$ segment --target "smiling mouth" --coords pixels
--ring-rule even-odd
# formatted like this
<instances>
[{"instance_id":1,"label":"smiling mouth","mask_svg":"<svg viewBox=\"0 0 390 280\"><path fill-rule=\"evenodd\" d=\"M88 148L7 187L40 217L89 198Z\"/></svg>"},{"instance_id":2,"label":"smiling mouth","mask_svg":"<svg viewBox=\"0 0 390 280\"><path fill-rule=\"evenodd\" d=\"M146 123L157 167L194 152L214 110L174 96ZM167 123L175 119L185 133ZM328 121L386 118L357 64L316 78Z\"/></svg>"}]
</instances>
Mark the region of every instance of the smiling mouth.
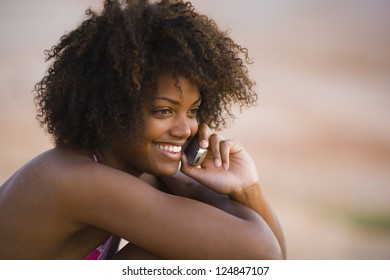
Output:
<instances>
[{"instance_id":1,"label":"smiling mouth","mask_svg":"<svg viewBox=\"0 0 390 280\"><path fill-rule=\"evenodd\" d=\"M169 152L174 153L180 153L182 149L182 146L170 145L154 144L156 148L158 148L160 150Z\"/></svg>"}]
</instances>

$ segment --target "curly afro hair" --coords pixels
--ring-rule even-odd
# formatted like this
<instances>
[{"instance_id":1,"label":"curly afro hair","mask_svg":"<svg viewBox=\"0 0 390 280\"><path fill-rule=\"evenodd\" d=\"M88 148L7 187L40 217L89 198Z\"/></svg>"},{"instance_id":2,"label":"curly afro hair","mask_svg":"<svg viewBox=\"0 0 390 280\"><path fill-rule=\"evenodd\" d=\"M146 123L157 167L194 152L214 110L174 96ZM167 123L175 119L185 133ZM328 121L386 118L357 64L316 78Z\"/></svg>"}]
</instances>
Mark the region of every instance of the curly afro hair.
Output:
<instances>
[{"instance_id":1,"label":"curly afro hair","mask_svg":"<svg viewBox=\"0 0 390 280\"><path fill-rule=\"evenodd\" d=\"M206 16L197 13L191 3L171 0L153 1L132 0L124 1L106 0L102 11L98 13L89 9L85 12L87 17L77 28L61 38L58 44L45 52L48 61L52 63L43 79L35 85L35 102L38 108L37 120L51 134L56 145L68 143L85 148L97 148L112 144L114 137L121 135L136 135L142 128L142 109L152 97L154 87L158 76L164 71L170 71L175 78L184 77L198 85L203 100L197 116L199 122L204 122L217 131L226 126L228 119L233 117L232 105L237 105L241 108L253 106L257 100L257 96L253 89L254 83L249 78L246 63L250 63L247 50L234 42L225 32L220 31L215 22Z\"/></svg>"}]
</instances>

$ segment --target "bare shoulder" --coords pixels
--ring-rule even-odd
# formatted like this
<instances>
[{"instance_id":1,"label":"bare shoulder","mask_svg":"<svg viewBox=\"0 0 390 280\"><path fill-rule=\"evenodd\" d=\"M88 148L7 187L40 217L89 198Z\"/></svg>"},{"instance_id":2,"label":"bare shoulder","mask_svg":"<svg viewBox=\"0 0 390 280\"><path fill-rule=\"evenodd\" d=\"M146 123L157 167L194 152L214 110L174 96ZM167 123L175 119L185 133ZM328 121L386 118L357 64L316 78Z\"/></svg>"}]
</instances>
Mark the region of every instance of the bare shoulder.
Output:
<instances>
[{"instance_id":1,"label":"bare shoulder","mask_svg":"<svg viewBox=\"0 0 390 280\"><path fill-rule=\"evenodd\" d=\"M63 204L69 208L68 211L74 210L78 216L86 209L97 208L97 204L103 207L102 201L108 201L112 196L117 197L125 194L127 188L137 188L142 187L141 192L147 189L154 189L150 186L150 182L142 180L132 175L96 162L93 159L92 154L85 153L70 149L54 149L40 155L24 167L20 176L23 180L28 180L34 184L35 191L38 191L48 196L61 198L57 205Z\"/></svg>"},{"instance_id":2,"label":"bare shoulder","mask_svg":"<svg viewBox=\"0 0 390 280\"><path fill-rule=\"evenodd\" d=\"M90 209L97 206L103 199L107 200L112 195L120 196L125 185L137 186L138 184L149 185L133 176L95 162L91 155L71 149L64 148L62 149L55 148L39 155L24 165L7 180L1 188L2 192L3 200L9 201L15 208L20 204L30 204L29 209L37 209L44 208L59 212L64 212L64 217L73 218L72 213L75 213L75 219L86 209Z\"/></svg>"},{"instance_id":3,"label":"bare shoulder","mask_svg":"<svg viewBox=\"0 0 390 280\"><path fill-rule=\"evenodd\" d=\"M139 178L124 172L94 161L92 155L71 150L63 149L55 149L36 159L36 163L32 165L35 173L34 178L42 171L38 170L45 170L45 174L38 180L42 180L40 187L51 196L61 198L57 203L57 207L61 206L68 217L72 217L77 222L95 226L111 232L116 229L108 225L120 214L129 213L137 213L137 204L133 202L141 200L145 201L155 197L164 196L165 194L154 187L152 179ZM115 232L122 236L123 232ZM121 201L125 202L123 204L119 203Z\"/></svg>"}]
</instances>

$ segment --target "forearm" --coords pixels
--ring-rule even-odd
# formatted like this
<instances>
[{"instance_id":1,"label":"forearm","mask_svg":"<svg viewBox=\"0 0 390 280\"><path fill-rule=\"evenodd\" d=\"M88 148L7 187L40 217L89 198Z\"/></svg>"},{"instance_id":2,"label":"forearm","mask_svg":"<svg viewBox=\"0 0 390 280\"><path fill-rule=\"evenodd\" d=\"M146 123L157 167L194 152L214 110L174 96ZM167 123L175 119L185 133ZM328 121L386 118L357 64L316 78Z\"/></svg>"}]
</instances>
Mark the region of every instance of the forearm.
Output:
<instances>
[{"instance_id":1,"label":"forearm","mask_svg":"<svg viewBox=\"0 0 390 280\"><path fill-rule=\"evenodd\" d=\"M262 212L252 204L256 201L249 200L245 201L241 195L235 197L235 199L227 195L220 194L206 187L185 175L180 174L172 177L167 177L159 178L159 184L166 186L166 191L172 194L196 200L217 208L238 218L245 220L258 226L260 235L258 237L267 244L264 248L272 243L270 240L274 240L274 246L281 247L275 250L284 255L284 244L278 239L282 236L277 236L277 233L281 234L280 228L278 232L278 227L271 228L269 221L276 223L276 219L271 219L269 214L265 214L270 209L265 206ZM265 249L270 252L274 249ZM253 206L253 210L250 206Z\"/></svg>"},{"instance_id":2,"label":"forearm","mask_svg":"<svg viewBox=\"0 0 390 280\"><path fill-rule=\"evenodd\" d=\"M237 201L243 204L257 213L262 217L271 229L278 241L282 250L283 255L286 259L286 253L285 242L282 230L278 220L275 215L271 208L267 202L262 192L259 183L253 185L238 193L231 194L229 197L233 200Z\"/></svg>"},{"instance_id":3,"label":"forearm","mask_svg":"<svg viewBox=\"0 0 390 280\"><path fill-rule=\"evenodd\" d=\"M188 183L186 185L191 184L191 198L198 200L218 208L226 212L241 218L246 218L250 217L247 212L240 204L244 205L248 208L259 214L268 225L277 239L280 245L284 258L286 257L285 241L281 227L278 220L266 200L258 183L239 193L228 195L230 196L219 194L199 184L195 181ZM238 204L233 202L240 202Z\"/></svg>"},{"instance_id":4,"label":"forearm","mask_svg":"<svg viewBox=\"0 0 390 280\"><path fill-rule=\"evenodd\" d=\"M206 203L222 210L237 217L245 219L249 219L253 216L248 212L248 208L260 215L272 230L280 245L284 256L285 256L285 247L283 234L278 221L265 199L258 184L255 185L243 192L230 195L230 196L217 193L185 175L178 173L179 174L172 177L166 177L160 178L162 184L168 187L174 194L193 199ZM247 207L242 207L243 205Z\"/></svg>"},{"instance_id":5,"label":"forearm","mask_svg":"<svg viewBox=\"0 0 390 280\"><path fill-rule=\"evenodd\" d=\"M253 209L247 209L250 207L242 207L245 206L241 202L233 200L227 195L220 194L198 183L192 183L191 190L187 197L194 199L215 207L223 211L240 218L250 220L253 218Z\"/></svg>"},{"instance_id":6,"label":"forearm","mask_svg":"<svg viewBox=\"0 0 390 280\"><path fill-rule=\"evenodd\" d=\"M172 194L196 200L207 204L215 207L223 211L240 218L248 220L253 218L253 211L248 209L247 207L243 207L242 203L238 203L238 202L230 199L228 195L223 195L216 192L200 184L194 180L182 174L171 177L159 177L160 185L164 185L167 191Z\"/></svg>"}]
</instances>

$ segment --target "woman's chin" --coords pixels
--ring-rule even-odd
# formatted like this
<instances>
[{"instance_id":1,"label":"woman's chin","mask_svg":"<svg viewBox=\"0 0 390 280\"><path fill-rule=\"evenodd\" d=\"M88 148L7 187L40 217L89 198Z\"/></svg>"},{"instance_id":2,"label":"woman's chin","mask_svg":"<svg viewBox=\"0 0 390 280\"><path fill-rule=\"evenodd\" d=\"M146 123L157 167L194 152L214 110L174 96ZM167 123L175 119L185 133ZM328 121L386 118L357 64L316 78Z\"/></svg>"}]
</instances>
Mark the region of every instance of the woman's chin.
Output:
<instances>
[{"instance_id":1,"label":"woman's chin","mask_svg":"<svg viewBox=\"0 0 390 280\"><path fill-rule=\"evenodd\" d=\"M160 168L154 172L153 171L153 175L158 176L170 176L175 175L180 167L180 162L176 163L178 164L172 164L164 166L164 168Z\"/></svg>"}]
</instances>

